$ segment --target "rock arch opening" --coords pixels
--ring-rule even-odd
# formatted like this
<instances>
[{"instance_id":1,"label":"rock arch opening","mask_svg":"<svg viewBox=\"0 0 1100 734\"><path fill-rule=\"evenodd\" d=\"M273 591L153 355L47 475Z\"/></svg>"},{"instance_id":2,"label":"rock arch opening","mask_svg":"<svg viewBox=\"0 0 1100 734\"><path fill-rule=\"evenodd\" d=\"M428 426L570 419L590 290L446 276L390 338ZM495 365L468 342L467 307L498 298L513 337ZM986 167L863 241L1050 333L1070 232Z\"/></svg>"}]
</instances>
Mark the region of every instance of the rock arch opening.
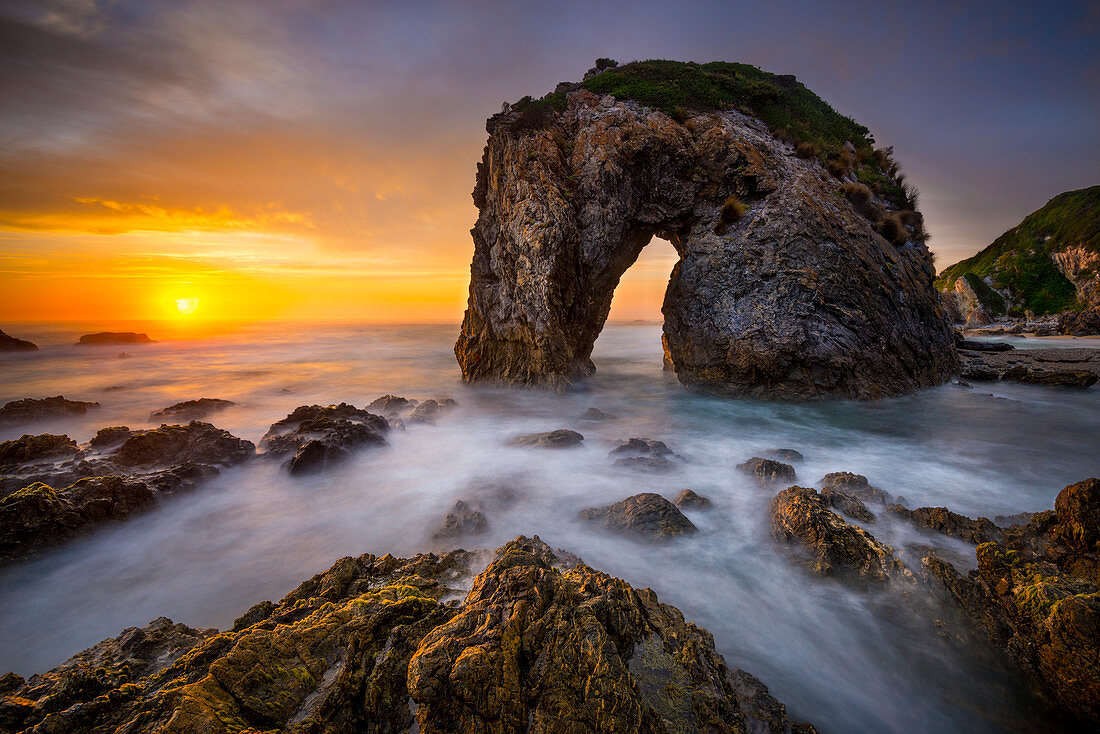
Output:
<instances>
[{"instance_id":1,"label":"rock arch opening","mask_svg":"<svg viewBox=\"0 0 1100 734\"><path fill-rule=\"evenodd\" d=\"M592 348L607 319L619 281L654 236L669 240L679 255L663 298L664 336L668 356L682 384L724 394L788 398L878 398L944 382L956 367L953 336L932 283L934 272L921 243L889 243L837 190L838 184L817 158L802 158L757 120L735 111L706 113L679 122L648 107L580 90L569 94L568 105L535 128L516 126L518 113L506 112L489 119L489 137L473 194L480 215L474 228L469 302L455 351L465 379L563 390L593 372ZM733 216L726 215L731 198L745 205Z\"/></svg>"}]
</instances>

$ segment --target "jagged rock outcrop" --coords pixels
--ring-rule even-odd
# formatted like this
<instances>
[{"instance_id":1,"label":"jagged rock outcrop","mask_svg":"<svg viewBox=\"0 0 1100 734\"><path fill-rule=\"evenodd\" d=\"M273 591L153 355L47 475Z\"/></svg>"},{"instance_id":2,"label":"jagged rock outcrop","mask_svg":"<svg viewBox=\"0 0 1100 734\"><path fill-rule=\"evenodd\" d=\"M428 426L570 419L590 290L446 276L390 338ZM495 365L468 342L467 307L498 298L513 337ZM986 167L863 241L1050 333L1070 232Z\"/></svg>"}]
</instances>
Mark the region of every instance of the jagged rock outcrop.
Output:
<instances>
[{"instance_id":1,"label":"jagged rock outcrop","mask_svg":"<svg viewBox=\"0 0 1100 734\"><path fill-rule=\"evenodd\" d=\"M796 472L792 466L775 460L759 457L754 457L736 466L737 470L754 478L757 483L764 487L769 487L785 483L790 484L797 480Z\"/></svg>"},{"instance_id":2,"label":"jagged rock outcrop","mask_svg":"<svg viewBox=\"0 0 1100 734\"><path fill-rule=\"evenodd\" d=\"M132 431L122 444L112 455L113 460L124 467L145 467L192 462L206 464L230 466L241 462L255 455L255 445L251 442L237 437L208 423L192 420L188 425L163 425L156 429Z\"/></svg>"},{"instance_id":3,"label":"jagged rock outcrop","mask_svg":"<svg viewBox=\"0 0 1100 734\"><path fill-rule=\"evenodd\" d=\"M728 670L709 633L685 621L679 610L659 602L656 595L557 555L540 540L521 537L503 546L460 603L442 601L459 590L476 556L462 551L404 559L366 555L342 560L289 593L280 603L261 602L243 614L231 631L197 630L162 619L91 647L55 669L25 681L8 675L0 692L0 731L164 732L292 731L301 734L330 731L395 732L510 732L645 733L703 731L718 734L812 734L813 726L790 721L784 708L758 679L741 670Z\"/></svg>"},{"instance_id":4,"label":"jagged rock outcrop","mask_svg":"<svg viewBox=\"0 0 1100 734\"><path fill-rule=\"evenodd\" d=\"M21 464L71 456L77 453L79 449L75 441L66 435L42 434L37 435L25 434L19 438L0 443L0 472L4 472L10 467Z\"/></svg>"},{"instance_id":5,"label":"jagged rock outcrop","mask_svg":"<svg viewBox=\"0 0 1100 734\"><path fill-rule=\"evenodd\" d=\"M825 475L821 481L823 489L832 491L855 497L865 502L873 502L881 505L889 500L889 494L870 484L866 476L847 472L834 472Z\"/></svg>"},{"instance_id":6,"label":"jagged rock outcrop","mask_svg":"<svg viewBox=\"0 0 1100 734\"><path fill-rule=\"evenodd\" d=\"M830 509L819 493L809 488L793 486L777 494L771 505L772 533L777 540L795 547L810 569L821 575L836 576L864 587L913 583L912 575L895 555L893 548L883 544L863 529L848 523Z\"/></svg>"},{"instance_id":7,"label":"jagged rock outcrop","mask_svg":"<svg viewBox=\"0 0 1100 734\"><path fill-rule=\"evenodd\" d=\"M327 406L299 406L286 417L273 424L261 440L260 446L266 455L280 457L291 455L285 466L291 474L304 474L323 470L347 459L353 450L373 446L384 446L388 444L384 435L390 430L386 418L346 403Z\"/></svg>"},{"instance_id":8,"label":"jagged rock outcrop","mask_svg":"<svg viewBox=\"0 0 1100 734\"><path fill-rule=\"evenodd\" d=\"M666 352L682 384L723 394L791 398L875 398L942 383L956 367L952 339L924 244L893 234L890 242L838 191L838 182L816 157L800 157L759 120L735 110L685 112L682 122L645 105L579 88L563 93L563 110L547 110L537 127L520 111L506 111L488 120L489 137L473 194L480 215L475 226L469 303L455 351L466 380L563 389L592 372L591 349L607 318L615 286L653 235L669 239L681 257L671 276L663 307Z\"/></svg>"},{"instance_id":9,"label":"jagged rock outcrop","mask_svg":"<svg viewBox=\"0 0 1100 734\"><path fill-rule=\"evenodd\" d=\"M889 504L886 509L897 516L902 517L916 524L971 543L978 544L1001 539L1002 535L1001 529L985 516L974 519L954 512L945 507L924 507L911 510L898 504Z\"/></svg>"},{"instance_id":10,"label":"jagged rock outcrop","mask_svg":"<svg viewBox=\"0 0 1100 734\"><path fill-rule=\"evenodd\" d=\"M978 569L961 576L950 564L932 556L924 559L924 575L954 601L994 647L1002 650L1029 682L1051 702L1079 719L1082 731L1100 727L1100 587L1100 544L1100 480L1093 478L1064 488L1056 499L1054 512L1037 513L1027 524L1005 528L1003 541L985 543L977 547Z\"/></svg>"}]
</instances>

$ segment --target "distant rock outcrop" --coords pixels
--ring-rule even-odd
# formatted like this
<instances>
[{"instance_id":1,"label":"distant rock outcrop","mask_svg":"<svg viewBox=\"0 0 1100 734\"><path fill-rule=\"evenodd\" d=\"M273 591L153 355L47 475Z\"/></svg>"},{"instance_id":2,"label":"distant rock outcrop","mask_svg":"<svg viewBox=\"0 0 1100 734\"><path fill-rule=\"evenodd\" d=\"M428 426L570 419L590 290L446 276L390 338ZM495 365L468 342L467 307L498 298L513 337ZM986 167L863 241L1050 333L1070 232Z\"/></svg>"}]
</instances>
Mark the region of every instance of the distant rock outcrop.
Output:
<instances>
[{"instance_id":1,"label":"distant rock outcrop","mask_svg":"<svg viewBox=\"0 0 1100 734\"><path fill-rule=\"evenodd\" d=\"M956 367L953 344L916 211L894 211L884 197L855 180L854 170L863 164L875 182L889 178L887 156L872 150L865 129L838 115L795 80L736 64L686 64L647 62L607 70L586 82L493 116L473 195L480 214L473 231L474 249L468 306L455 351L466 380L563 389L594 371L590 353L608 315L616 284L653 236L668 238L679 254L663 303L666 354L682 384L723 394L787 398L878 398L944 382ZM848 141L814 132L836 149L800 155L761 120L735 109L753 107L760 93L810 106L845 130ZM672 86L685 75L696 75L716 93L743 88L720 107L705 101L668 111L639 92L664 74ZM790 129L813 129L814 121L793 120ZM632 89L648 104L628 99ZM756 112L767 119L767 105Z\"/></svg>"},{"instance_id":2,"label":"distant rock outcrop","mask_svg":"<svg viewBox=\"0 0 1100 734\"><path fill-rule=\"evenodd\" d=\"M1027 312L1037 315L1060 313L1083 305L1094 307L1100 306L1100 185L1059 194L975 255L943 269L936 282L937 287L954 297L961 317L970 326L978 326L1006 313L1022 316Z\"/></svg>"},{"instance_id":3,"label":"distant rock outcrop","mask_svg":"<svg viewBox=\"0 0 1100 734\"><path fill-rule=\"evenodd\" d=\"M152 413L150 419L182 419L187 420L207 418L212 413L237 405L233 402L228 400L208 398L197 399L179 402Z\"/></svg>"},{"instance_id":4,"label":"distant rock outcrop","mask_svg":"<svg viewBox=\"0 0 1100 734\"><path fill-rule=\"evenodd\" d=\"M32 342L11 336L0 330L0 352L13 351L34 351L38 350L38 346Z\"/></svg>"},{"instance_id":5,"label":"distant rock outcrop","mask_svg":"<svg viewBox=\"0 0 1100 734\"><path fill-rule=\"evenodd\" d=\"M151 343L155 342L144 333L126 332L100 332L98 333L82 335L77 342L78 345L103 345L126 344L139 344Z\"/></svg>"},{"instance_id":6,"label":"distant rock outcrop","mask_svg":"<svg viewBox=\"0 0 1100 734\"><path fill-rule=\"evenodd\" d=\"M39 399L27 398L8 402L0 410L0 424L24 424L36 421L48 420L86 414L89 409L101 407L98 402L69 400L60 395L52 397Z\"/></svg>"}]
</instances>

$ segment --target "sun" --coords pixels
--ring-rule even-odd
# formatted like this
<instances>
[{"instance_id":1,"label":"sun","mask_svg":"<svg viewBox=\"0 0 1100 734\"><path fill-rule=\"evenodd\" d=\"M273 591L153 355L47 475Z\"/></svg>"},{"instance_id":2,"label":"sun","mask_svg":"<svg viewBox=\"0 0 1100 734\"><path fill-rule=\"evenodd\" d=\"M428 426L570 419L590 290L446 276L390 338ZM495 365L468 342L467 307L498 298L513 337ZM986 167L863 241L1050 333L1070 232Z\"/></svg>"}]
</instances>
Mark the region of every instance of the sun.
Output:
<instances>
[{"instance_id":1,"label":"sun","mask_svg":"<svg viewBox=\"0 0 1100 734\"><path fill-rule=\"evenodd\" d=\"M198 307L200 302L198 298L183 298L174 300L179 313L184 315L193 313Z\"/></svg>"}]
</instances>

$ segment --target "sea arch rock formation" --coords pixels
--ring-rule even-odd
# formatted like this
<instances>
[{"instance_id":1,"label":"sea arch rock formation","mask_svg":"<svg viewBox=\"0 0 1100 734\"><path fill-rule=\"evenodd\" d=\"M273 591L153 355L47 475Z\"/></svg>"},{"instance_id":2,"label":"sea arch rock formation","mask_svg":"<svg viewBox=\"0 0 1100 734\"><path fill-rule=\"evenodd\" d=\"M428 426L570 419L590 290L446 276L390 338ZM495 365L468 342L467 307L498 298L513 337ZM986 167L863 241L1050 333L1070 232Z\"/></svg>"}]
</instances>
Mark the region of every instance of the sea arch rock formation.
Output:
<instances>
[{"instance_id":1,"label":"sea arch rock formation","mask_svg":"<svg viewBox=\"0 0 1100 734\"><path fill-rule=\"evenodd\" d=\"M816 158L801 158L756 118L735 110L696 113L681 121L638 103L574 87L563 109L532 129L522 114L507 110L487 120L488 139L472 196L480 212L475 228L469 302L455 351L465 379L563 390L595 370L590 353L608 315L616 284L654 235L669 239L679 254L663 303L665 352L682 384L729 395L777 398L878 398L944 382L957 366L952 334L933 284L934 271L923 243L891 244L837 191L840 184ZM741 216L726 203L732 195L749 207Z\"/></svg>"}]
</instances>

